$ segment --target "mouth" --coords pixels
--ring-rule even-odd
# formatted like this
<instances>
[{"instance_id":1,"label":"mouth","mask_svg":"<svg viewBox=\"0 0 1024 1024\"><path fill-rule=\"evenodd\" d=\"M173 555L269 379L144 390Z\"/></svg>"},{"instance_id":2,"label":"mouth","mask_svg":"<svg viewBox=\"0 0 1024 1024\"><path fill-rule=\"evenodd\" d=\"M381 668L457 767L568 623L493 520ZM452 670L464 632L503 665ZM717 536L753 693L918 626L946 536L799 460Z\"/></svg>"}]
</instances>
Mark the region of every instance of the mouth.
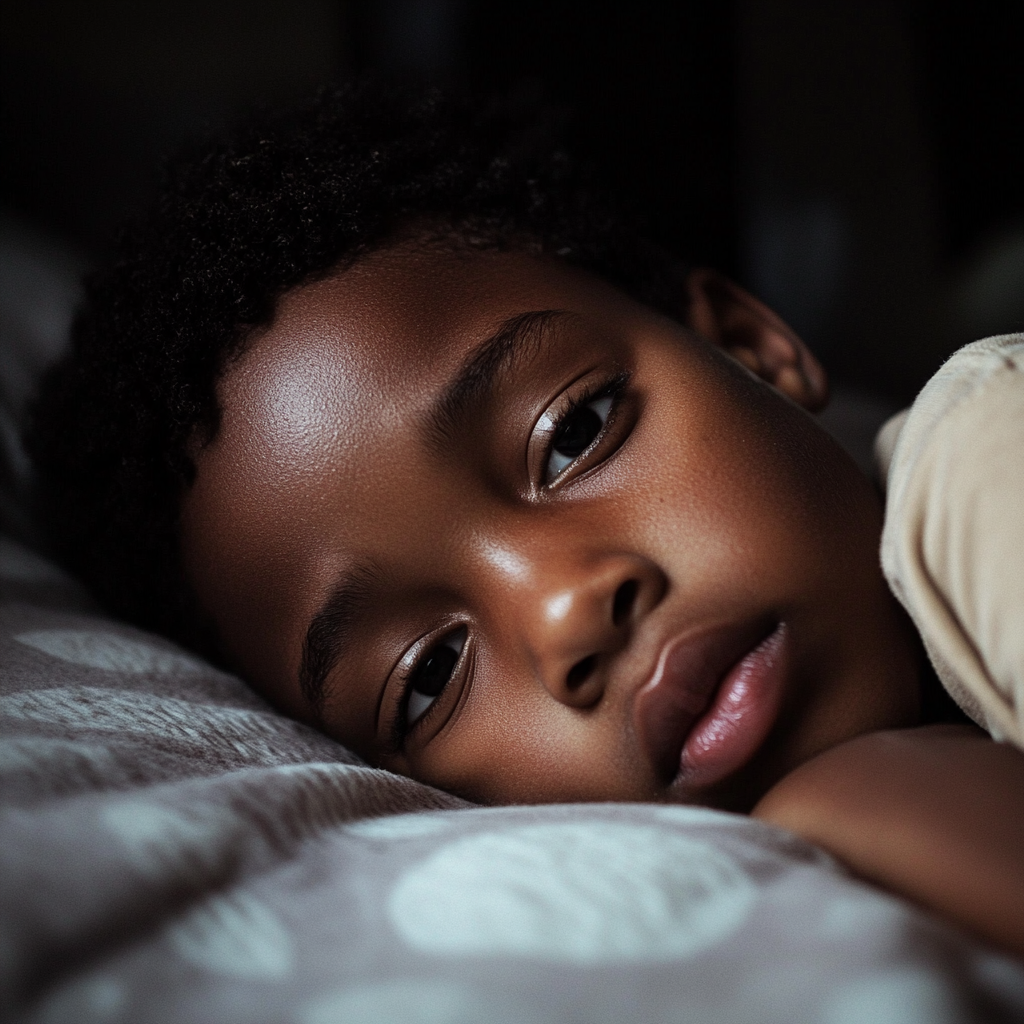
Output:
<instances>
[{"instance_id":1,"label":"mouth","mask_svg":"<svg viewBox=\"0 0 1024 1024\"><path fill-rule=\"evenodd\" d=\"M671 639L662 650L651 676L637 694L635 708L637 732L651 762L664 782L688 794L719 784L749 761L765 741L778 716L788 671L788 630L784 622L763 620L721 626Z\"/></svg>"}]
</instances>

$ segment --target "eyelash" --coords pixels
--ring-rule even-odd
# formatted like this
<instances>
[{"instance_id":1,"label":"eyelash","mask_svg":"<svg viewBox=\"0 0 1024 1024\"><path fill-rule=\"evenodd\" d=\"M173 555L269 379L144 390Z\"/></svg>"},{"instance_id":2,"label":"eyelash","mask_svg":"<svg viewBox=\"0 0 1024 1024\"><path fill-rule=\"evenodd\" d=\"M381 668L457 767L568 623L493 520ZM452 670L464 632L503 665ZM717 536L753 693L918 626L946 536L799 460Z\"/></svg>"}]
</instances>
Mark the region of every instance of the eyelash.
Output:
<instances>
[{"instance_id":1,"label":"eyelash","mask_svg":"<svg viewBox=\"0 0 1024 1024\"><path fill-rule=\"evenodd\" d=\"M390 738L391 753L402 752L407 737L423 723L429 719L449 686L460 670L460 666L465 656L469 630L462 626L434 640L406 667L399 670L400 684L391 717ZM446 682L433 701L412 723L408 722L408 708L413 692L413 681L418 670L425 665L429 657L461 633L461 640L458 655Z\"/></svg>"},{"instance_id":2,"label":"eyelash","mask_svg":"<svg viewBox=\"0 0 1024 1024\"><path fill-rule=\"evenodd\" d=\"M587 406L603 398L612 398L612 404L606 420L601 429L584 451L558 473L552 481L542 480L541 486L546 487L558 480L567 470L595 447L608 432L613 423L622 398L630 379L630 373L623 371L607 382L598 386L592 385L580 395L574 397L566 409L559 413L552 426L550 439L546 447L543 463L544 470L549 465L559 433L572 416Z\"/></svg>"}]
</instances>

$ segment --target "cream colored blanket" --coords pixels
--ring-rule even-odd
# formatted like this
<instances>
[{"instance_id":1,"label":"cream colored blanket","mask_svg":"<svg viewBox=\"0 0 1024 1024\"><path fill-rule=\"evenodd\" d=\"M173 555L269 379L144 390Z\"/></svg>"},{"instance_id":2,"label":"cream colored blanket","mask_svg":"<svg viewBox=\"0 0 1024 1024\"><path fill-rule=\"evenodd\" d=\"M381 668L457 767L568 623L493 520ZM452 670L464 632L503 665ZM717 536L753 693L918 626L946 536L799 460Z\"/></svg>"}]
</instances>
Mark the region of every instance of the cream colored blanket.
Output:
<instances>
[{"instance_id":1,"label":"cream colored blanket","mask_svg":"<svg viewBox=\"0 0 1024 1024\"><path fill-rule=\"evenodd\" d=\"M964 347L949 359L923 389L911 408L884 425L875 448L887 487L887 505L881 552L883 569L893 590L914 620L941 681L964 710L995 737L1024 747L1024 333L989 338Z\"/></svg>"}]
</instances>

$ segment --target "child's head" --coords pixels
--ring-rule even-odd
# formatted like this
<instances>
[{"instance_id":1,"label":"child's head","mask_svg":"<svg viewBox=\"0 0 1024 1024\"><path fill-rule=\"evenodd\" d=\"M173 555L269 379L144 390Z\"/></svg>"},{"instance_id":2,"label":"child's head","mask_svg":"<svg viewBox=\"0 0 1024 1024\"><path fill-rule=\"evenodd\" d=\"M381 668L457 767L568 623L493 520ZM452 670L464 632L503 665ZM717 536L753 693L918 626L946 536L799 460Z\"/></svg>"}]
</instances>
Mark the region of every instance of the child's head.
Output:
<instances>
[{"instance_id":1,"label":"child's head","mask_svg":"<svg viewBox=\"0 0 1024 1024\"><path fill-rule=\"evenodd\" d=\"M483 801L591 799L680 799L743 808L802 759L861 731L913 721L917 706L916 655L878 567L879 502L854 465L804 411L825 401L824 374L798 339L759 303L712 273L683 274L589 200L564 160L497 118L475 119L459 108L327 93L308 108L196 157L173 177L147 227L125 243L123 259L93 286L71 360L52 380L37 413L34 448L66 555L116 610L218 651L260 690L294 715L318 722L369 760Z\"/></svg>"}]
</instances>

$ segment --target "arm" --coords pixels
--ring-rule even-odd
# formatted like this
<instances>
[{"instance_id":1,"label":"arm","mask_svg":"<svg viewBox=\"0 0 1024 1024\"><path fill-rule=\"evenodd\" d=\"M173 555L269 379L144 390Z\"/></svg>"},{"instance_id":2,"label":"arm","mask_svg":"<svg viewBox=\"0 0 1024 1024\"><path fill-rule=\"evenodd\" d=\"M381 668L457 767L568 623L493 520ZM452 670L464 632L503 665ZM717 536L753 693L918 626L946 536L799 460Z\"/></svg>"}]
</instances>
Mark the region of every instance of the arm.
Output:
<instances>
[{"instance_id":1,"label":"arm","mask_svg":"<svg viewBox=\"0 0 1024 1024\"><path fill-rule=\"evenodd\" d=\"M976 729L962 726L932 726L864 735L817 756L780 781L754 808L753 815L790 829L831 852L862 877L927 907L1024 959L1024 753L1010 745L996 743Z\"/></svg>"}]
</instances>

